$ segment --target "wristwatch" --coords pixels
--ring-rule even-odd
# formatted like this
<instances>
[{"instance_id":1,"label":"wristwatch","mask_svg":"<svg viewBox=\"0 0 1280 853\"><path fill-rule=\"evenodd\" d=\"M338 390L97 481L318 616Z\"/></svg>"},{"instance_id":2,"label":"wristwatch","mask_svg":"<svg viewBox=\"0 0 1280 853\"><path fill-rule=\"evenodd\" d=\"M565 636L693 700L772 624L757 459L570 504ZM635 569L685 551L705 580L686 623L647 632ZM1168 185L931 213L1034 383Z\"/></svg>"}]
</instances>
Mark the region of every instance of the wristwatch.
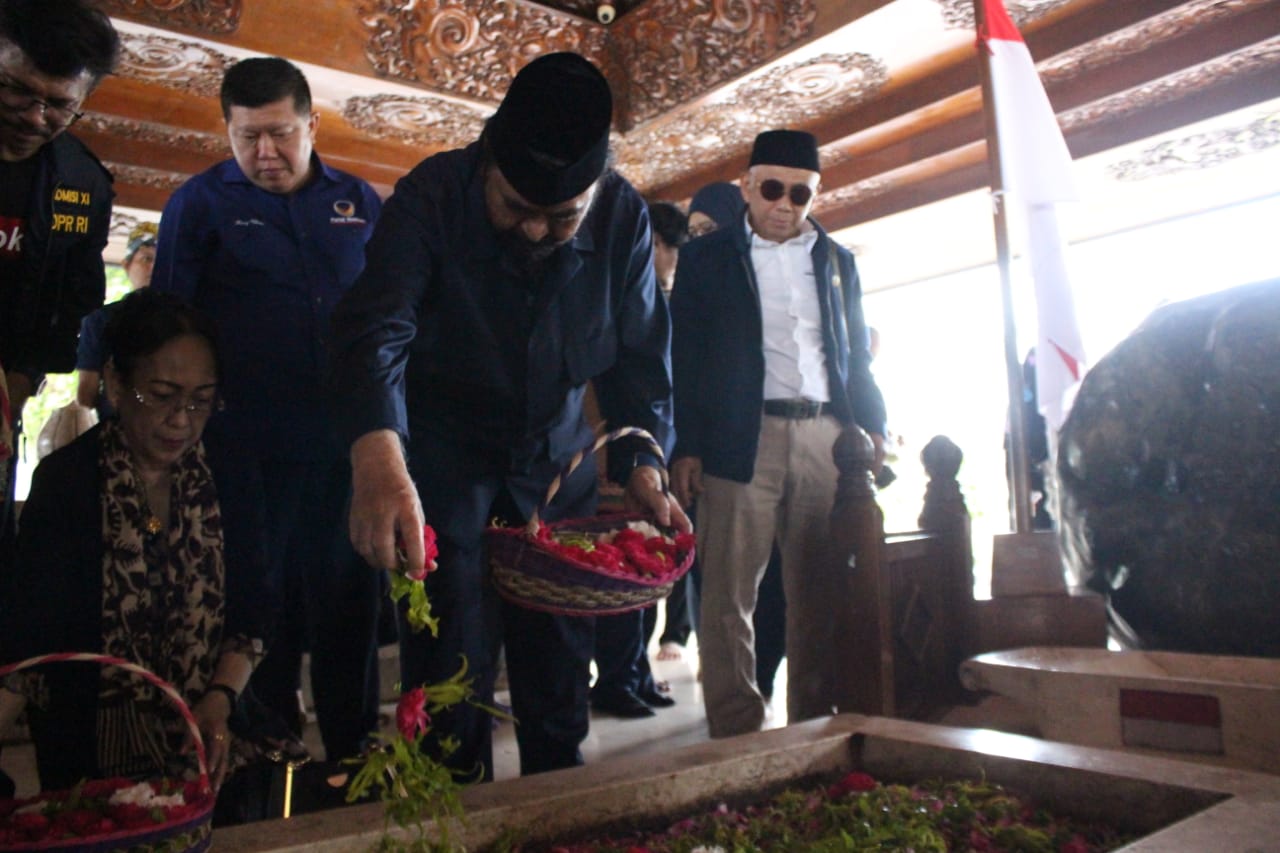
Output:
<instances>
[{"instance_id":1,"label":"wristwatch","mask_svg":"<svg viewBox=\"0 0 1280 853\"><path fill-rule=\"evenodd\" d=\"M205 696L216 692L221 693L226 696L229 703L230 710L234 712L238 704L239 696L238 692L228 685L219 683L211 683L204 692Z\"/></svg>"}]
</instances>

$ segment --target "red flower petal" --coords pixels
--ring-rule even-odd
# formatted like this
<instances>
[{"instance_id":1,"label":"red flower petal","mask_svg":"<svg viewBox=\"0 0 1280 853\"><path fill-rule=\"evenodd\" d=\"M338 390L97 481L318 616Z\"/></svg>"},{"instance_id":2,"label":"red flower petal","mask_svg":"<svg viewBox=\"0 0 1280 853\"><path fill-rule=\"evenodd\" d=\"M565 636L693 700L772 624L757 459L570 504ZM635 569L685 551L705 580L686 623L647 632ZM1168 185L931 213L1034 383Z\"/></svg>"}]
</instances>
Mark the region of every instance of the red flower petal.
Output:
<instances>
[{"instance_id":1,"label":"red flower petal","mask_svg":"<svg viewBox=\"0 0 1280 853\"><path fill-rule=\"evenodd\" d=\"M418 735L429 731L430 719L426 711L427 698L425 691L422 687L416 687L411 690L403 693L397 706L396 715L397 729L406 740L413 741Z\"/></svg>"}]
</instances>

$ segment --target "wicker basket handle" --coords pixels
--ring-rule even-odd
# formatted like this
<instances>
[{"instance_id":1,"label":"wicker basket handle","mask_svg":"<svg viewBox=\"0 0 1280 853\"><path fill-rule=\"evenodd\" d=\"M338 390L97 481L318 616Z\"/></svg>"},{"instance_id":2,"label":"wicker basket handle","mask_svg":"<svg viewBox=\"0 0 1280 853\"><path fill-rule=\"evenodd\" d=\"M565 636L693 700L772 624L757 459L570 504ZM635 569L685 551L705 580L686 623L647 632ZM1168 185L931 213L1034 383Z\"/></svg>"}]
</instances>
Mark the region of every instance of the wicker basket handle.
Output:
<instances>
[{"instance_id":1,"label":"wicker basket handle","mask_svg":"<svg viewBox=\"0 0 1280 853\"><path fill-rule=\"evenodd\" d=\"M19 662L0 666L0 678L19 671L50 663L71 662L95 662L118 667L134 674L158 688L181 715L191 734L196 750L201 789L210 790L205 745L194 714L173 685L141 666L121 658L93 653L54 653L29 658Z\"/></svg>"},{"instance_id":2,"label":"wicker basket handle","mask_svg":"<svg viewBox=\"0 0 1280 853\"><path fill-rule=\"evenodd\" d=\"M562 481L571 475L588 455L592 454L610 442L624 437L635 436L644 439L661 464L659 468L663 491L666 492L668 487L668 475L665 465L665 455L656 441L650 433L640 427L624 427L599 435L590 446L576 453L562 472L556 476L550 484L542 505L543 511L550 504L561 485ZM539 517L540 513L539 509L535 509L526 527L527 533L532 536L536 534L540 522Z\"/></svg>"}]
</instances>

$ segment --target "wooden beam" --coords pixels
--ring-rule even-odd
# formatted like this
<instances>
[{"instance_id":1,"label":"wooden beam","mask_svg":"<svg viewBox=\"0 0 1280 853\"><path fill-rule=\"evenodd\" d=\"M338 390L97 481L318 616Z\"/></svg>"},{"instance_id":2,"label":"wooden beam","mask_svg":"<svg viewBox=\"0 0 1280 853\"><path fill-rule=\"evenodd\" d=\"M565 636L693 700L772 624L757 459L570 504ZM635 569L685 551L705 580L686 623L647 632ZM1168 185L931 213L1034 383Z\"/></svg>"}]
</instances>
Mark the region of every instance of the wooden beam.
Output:
<instances>
[{"instance_id":1,"label":"wooden beam","mask_svg":"<svg viewBox=\"0 0 1280 853\"><path fill-rule=\"evenodd\" d=\"M75 129L74 135L87 145L99 159L134 166L180 173L189 176L202 171L229 156L229 152L224 153L197 151L158 141L132 138L118 133L104 132L81 125Z\"/></svg>"},{"instance_id":2,"label":"wooden beam","mask_svg":"<svg viewBox=\"0 0 1280 853\"><path fill-rule=\"evenodd\" d=\"M1125 109L1120 95L1112 106L1102 105L1087 118L1067 129L1066 140L1074 158L1085 157L1228 112L1280 97L1280 46L1271 55L1235 77L1208 79L1200 87L1186 87L1160 104ZM882 183L875 192L845 204L822 208L818 218L828 230L838 230L988 186L984 142L977 142L876 176L867 184ZM1190 69L1182 74L1194 78L1198 69Z\"/></svg>"},{"instance_id":3,"label":"wooden beam","mask_svg":"<svg viewBox=\"0 0 1280 853\"><path fill-rule=\"evenodd\" d=\"M1280 0L1271 0L1241 14L1194 24L1188 29L1145 41L1117 57L1087 53L1088 46L1065 68L1088 67L1089 74L1048 71L1045 82L1048 95L1059 113L1250 47L1260 34L1280 32ZM976 87L875 125L831 146L849 158L824 171L823 186L840 187L983 138L981 94Z\"/></svg>"},{"instance_id":4,"label":"wooden beam","mask_svg":"<svg viewBox=\"0 0 1280 853\"><path fill-rule=\"evenodd\" d=\"M896 75L876 97L837 117L806 127L818 137L820 144L841 147L845 140L876 127L931 108L939 102L946 102L978 87L978 66L972 45L966 44L947 53L940 54ZM1040 59L1053 56L1185 4L1187 0L1127 0L1123 4L1108 0L1088 0L1067 6L1059 13L1047 16L1025 31L1024 36L1033 55ZM743 156L709 165L665 185L653 188L647 195L654 198L687 198L707 183L719 180L735 180L747 164Z\"/></svg>"},{"instance_id":5,"label":"wooden beam","mask_svg":"<svg viewBox=\"0 0 1280 853\"><path fill-rule=\"evenodd\" d=\"M114 186L116 194L114 201L115 207L131 207L154 212L157 220L172 191L142 185L124 182L117 182Z\"/></svg>"}]
</instances>

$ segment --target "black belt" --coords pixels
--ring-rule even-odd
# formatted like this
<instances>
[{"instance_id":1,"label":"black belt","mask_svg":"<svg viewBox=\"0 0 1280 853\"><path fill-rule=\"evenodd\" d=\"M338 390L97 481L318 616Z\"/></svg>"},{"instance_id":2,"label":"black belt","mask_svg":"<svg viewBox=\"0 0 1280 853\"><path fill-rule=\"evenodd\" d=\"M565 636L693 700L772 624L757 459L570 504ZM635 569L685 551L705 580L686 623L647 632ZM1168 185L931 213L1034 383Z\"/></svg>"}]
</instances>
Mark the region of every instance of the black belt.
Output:
<instances>
[{"instance_id":1,"label":"black belt","mask_svg":"<svg viewBox=\"0 0 1280 853\"><path fill-rule=\"evenodd\" d=\"M763 410L765 415L794 419L809 419L831 413L830 403L816 401L802 398L784 399L765 400Z\"/></svg>"}]
</instances>

